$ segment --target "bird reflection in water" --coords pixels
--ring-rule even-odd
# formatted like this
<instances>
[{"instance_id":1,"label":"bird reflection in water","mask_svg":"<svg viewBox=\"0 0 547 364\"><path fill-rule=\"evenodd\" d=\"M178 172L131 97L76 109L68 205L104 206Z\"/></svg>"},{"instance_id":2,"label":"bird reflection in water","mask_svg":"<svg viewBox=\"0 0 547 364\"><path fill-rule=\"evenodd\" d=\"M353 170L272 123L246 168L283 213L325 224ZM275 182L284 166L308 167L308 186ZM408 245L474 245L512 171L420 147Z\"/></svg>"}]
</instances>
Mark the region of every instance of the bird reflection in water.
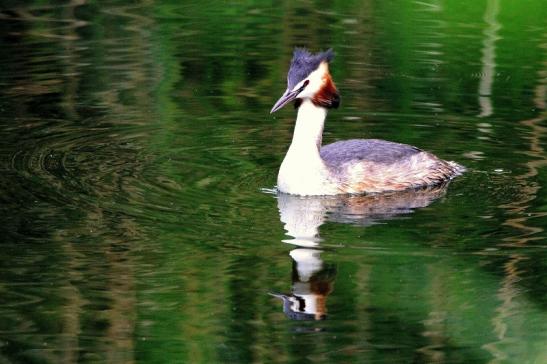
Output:
<instances>
[{"instance_id":1,"label":"bird reflection in water","mask_svg":"<svg viewBox=\"0 0 547 364\"><path fill-rule=\"evenodd\" d=\"M282 241L297 246L289 253L293 261L292 272L292 286L291 293L282 294L276 293L269 294L283 301L283 311L288 318L294 320L324 320L327 316L327 299L333 290L336 273L335 263L325 263L321 258L321 254L327 247L322 246L319 231L320 226L327 221L352 224L360 226L368 226L379 222L397 218L410 213L415 209L427 206L445 194L447 184L416 190L367 195L353 195L314 197L304 197L281 193L277 195L280 217L289 238Z\"/></svg>"},{"instance_id":2,"label":"bird reflection in water","mask_svg":"<svg viewBox=\"0 0 547 364\"><path fill-rule=\"evenodd\" d=\"M325 264L319 255L323 252L319 249L303 248L296 248L289 253L293 260L292 275L292 294L281 294L269 293L273 296L279 298L283 301L283 311L287 317L293 320L322 320L326 318L326 299L333 289L333 284L336 272L334 264Z\"/></svg>"}]
</instances>

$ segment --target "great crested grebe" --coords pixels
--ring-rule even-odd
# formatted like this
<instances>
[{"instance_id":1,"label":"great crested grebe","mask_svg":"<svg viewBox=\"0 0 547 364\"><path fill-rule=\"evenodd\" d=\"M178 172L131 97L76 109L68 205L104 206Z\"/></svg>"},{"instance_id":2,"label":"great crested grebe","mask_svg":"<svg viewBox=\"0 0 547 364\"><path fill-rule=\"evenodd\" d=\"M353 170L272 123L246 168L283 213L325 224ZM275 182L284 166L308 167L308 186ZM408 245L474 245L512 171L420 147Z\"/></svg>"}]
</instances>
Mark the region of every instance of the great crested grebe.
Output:
<instances>
[{"instance_id":1,"label":"great crested grebe","mask_svg":"<svg viewBox=\"0 0 547 364\"><path fill-rule=\"evenodd\" d=\"M298 112L292 142L279 170L278 179L278 190L285 193L300 195L330 195L356 193L371 193L403 190L407 189L441 184L461 174L466 168L454 162L442 160L434 155L409 145L375 139L355 139L336 142L322 147L322 134L328 109L338 107L340 100L339 94L331 78L328 65L335 55L332 49L314 54L302 48L296 47L287 77L287 90L272 108L271 113L275 112L294 99Z\"/></svg>"}]
</instances>

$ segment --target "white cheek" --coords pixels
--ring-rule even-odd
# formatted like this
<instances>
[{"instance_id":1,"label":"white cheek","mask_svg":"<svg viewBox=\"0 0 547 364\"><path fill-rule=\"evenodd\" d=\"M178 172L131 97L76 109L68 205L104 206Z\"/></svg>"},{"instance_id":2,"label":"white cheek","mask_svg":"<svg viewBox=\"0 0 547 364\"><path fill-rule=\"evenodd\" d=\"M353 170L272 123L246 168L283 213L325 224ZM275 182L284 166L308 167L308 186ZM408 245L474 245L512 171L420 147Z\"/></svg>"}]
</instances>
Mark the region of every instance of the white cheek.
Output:
<instances>
[{"instance_id":1,"label":"white cheek","mask_svg":"<svg viewBox=\"0 0 547 364\"><path fill-rule=\"evenodd\" d=\"M298 98L311 98L314 94L314 93L310 86L312 85L310 84L298 95Z\"/></svg>"},{"instance_id":2,"label":"white cheek","mask_svg":"<svg viewBox=\"0 0 547 364\"><path fill-rule=\"evenodd\" d=\"M326 71L326 66L322 66L310 74L307 78L308 84L302 92L298 96L298 98L311 98L320 90L323 83L323 77ZM302 86L305 80L297 85L294 89L298 89Z\"/></svg>"}]
</instances>

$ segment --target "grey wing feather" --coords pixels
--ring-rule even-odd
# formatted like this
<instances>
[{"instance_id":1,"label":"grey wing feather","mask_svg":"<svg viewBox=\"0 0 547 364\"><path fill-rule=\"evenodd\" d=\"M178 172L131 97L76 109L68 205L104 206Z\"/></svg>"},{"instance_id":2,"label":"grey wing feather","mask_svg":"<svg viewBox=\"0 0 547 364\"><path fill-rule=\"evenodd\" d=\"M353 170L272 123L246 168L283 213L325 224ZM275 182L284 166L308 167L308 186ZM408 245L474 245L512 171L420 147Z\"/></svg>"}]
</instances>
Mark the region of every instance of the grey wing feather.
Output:
<instances>
[{"instance_id":1,"label":"grey wing feather","mask_svg":"<svg viewBox=\"0 0 547 364\"><path fill-rule=\"evenodd\" d=\"M367 161L382 164L391 164L405 159L423 151L418 148L409 145L375 139L351 139L353 140L340 141L327 145L323 146L320 151L321 158L329 165L333 167L340 166L348 162L355 161Z\"/></svg>"}]
</instances>

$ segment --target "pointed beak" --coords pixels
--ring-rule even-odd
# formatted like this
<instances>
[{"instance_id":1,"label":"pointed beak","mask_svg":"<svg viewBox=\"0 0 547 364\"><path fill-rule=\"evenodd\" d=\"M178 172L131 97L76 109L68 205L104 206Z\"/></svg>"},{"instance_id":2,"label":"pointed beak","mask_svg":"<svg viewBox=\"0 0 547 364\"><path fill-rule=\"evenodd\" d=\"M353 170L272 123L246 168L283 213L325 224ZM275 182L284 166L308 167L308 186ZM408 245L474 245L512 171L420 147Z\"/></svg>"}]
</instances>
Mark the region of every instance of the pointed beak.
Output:
<instances>
[{"instance_id":1,"label":"pointed beak","mask_svg":"<svg viewBox=\"0 0 547 364\"><path fill-rule=\"evenodd\" d=\"M274 297L282 300L286 297L285 295L271 292L268 292L268 294Z\"/></svg>"},{"instance_id":2,"label":"pointed beak","mask_svg":"<svg viewBox=\"0 0 547 364\"><path fill-rule=\"evenodd\" d=\"M298 91L293 91L287 90L283 95L274 105L270 113L273 113L280 109L284 106L291 101L295 99L299 92Z\"/></svg>"}]
</instances>

